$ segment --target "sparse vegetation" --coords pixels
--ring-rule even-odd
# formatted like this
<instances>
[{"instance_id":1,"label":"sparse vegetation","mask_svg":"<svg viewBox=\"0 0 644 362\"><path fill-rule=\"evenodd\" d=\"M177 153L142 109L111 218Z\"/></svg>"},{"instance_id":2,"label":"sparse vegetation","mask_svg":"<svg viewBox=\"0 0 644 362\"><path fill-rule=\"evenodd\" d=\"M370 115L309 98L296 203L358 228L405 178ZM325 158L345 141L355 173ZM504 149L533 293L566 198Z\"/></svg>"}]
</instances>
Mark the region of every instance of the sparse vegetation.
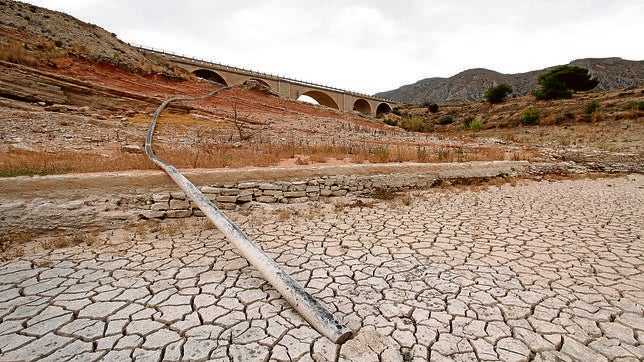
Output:
<instances>
[{"instance_id":1,"label":"sparse vegetation","mask_svg":"<svg viewBox=\"0 0 644 362\"><path fill-rule=\"evenodd\" d=\"M625 108L628 110L644 111L644 100L640 101L633 101L628 103Z\"/></svg>"},{"instance_id":2,"label":"sparse vegetation","mask_svg":"<svg viewBox=\"0 0 644 362\"><path fill-rule=\"evenodd\" d=\"M408 131L415 132L421 132L424 128L424 122L422 118L416 115L410 115L403 121L401 127L406 130Z\"/></svg>"},{"instance_id":3,"label":"sparse vegetation","mask_svg":"<svg viewBox=\"0 0 644 362\"><path fill-rule=\"evenodd\" d=\"M289 219L292 215L291 211L290 211L286 209L278 209L280 210L275 210L274 213L277 217L278 221L284 221Z\"/></svg>"},{"instance_id":4,"label":"sparse vegetation","mask_svg":"<svg viewBox=\"0 0 644 362\"><path fill-rule=\"evenodd\" d=\"M40 247L46 250L53 249L59 249L68 247L72 246L83 245L90 246L96 243L96 235L92 234L78 232L70 235L61 234L51 237L45 239L40 241Z\"/></svg>"},{"instance_id":5,"label":"sparse vegetation","mask_svg":"<svg viewBox=\"0 0 644 362\"><path fill-rule=\"evenodd\" d=\"M24 255L24 250L21 245L29 241L33 238L32 234L27 232L3 229L4 230L0 230L0 260L6 260L11 259L16 257L20 257Z\"/></svg>"},{"instance_id":6,"label":"sparse vegetation","mask_svg":"<svg viewBox=\"0 0 644 362\"><path fill-rule=\"evenodd\" d=\"M397 162L442 162L450 160L485 159L490 156L484 148L472 148L466 153L459 147L446 147L440 146L424 147L420 153L418 146L403 144L393 146L363 143L351 143L345 146L316 145L306 146L267 143L236 147L230 144L213 146L202 144L195 148L159 146L155 146L155 152L162 158L179 168L205 168L242 167L249 166L264 167L277 165L280 161L293 158L297 164L323 163L330 159L340 159L355 163L374 162L378 163ZM156 169L155 165L143 154L121 152L117 156L107 158L99 154L85 154L70 152L49 153L45 152L15 150L5 153L0 153L0 177L7 177L61 174L75 172L87 172ZM503 159L497 155L489 159Z\"/></svg>"},{"instance_id":7,"label":"sparse vegetation","mask_svg":"<svg viewBox=\"0 0 644 362\"><path fill-rule=\"evenodd\" d=\"M427 107L429 112L433 113L437 113L439 109L439 108L438 104L434 103L429 103Z\"/></svg>"},{"instance_id":8,"label":"sparse vegetation","mask_svg":"<svg viewBox=\"0 0 644 362\"><path fill-rule=\"evenodd\" d=\"M506 83L504 83L497 86L494 86L487 89L484 95L485 100L490 103L495 104L502 103L508 95L513 92L512 86Z\"/></svg>"},{"instance_id":9,"label":"sparse vegetation","mask_svg":"<svg viewBox=\"0 0 644 362\"><path fill-rule=\"evenodd\" d=\"M38 60L26 49L24 45L10 38L6 44L0 44L0 60L22 65L31 66L38 64Z\"/></svg>"},{"instance_id":10,"label":"sparse vegetation","mask_svg":"<svg viewBox=\"0 0 644 362\"><path fill-rule=\"evenodd\" d=\"M400 200L404 206L409 206L412 204L413 200L413 196L410 192L406 192L401 196Z\"/></svg>"},{"instance_id":11,"label":"sparse vegetation","mask_svg":"<svg viewBox=\"0 0 644 362\"><path fill-rule=\"evenodd\" d=\"M379 200L388 201L392 200L396 198L397 194L393 189L389 188L381 187L377 187L372 194L372 197Z\"/></svg>"},{"instance_id":12,"label":"sparse vegetation","mask_svg":"<svg viewBox=\"0 0 644 362\"><path fill-rule=\"evenodd\" d=\"M388 125L393 126L397 126L398 124L396 120L395 119L385 118L383 122Z\"/></svg>"},{"instance_id":13,"label":"sparse vegetation","mask_svg":"<svg viewBox=\"0 0 644 362\"><path fill-rule=\"evenodd\" d=\"M629 113L631 119L637 119L641 116L644 115L644 101L631 101L633 102L629 102L625 108L629 111L630 115Z\"/></svg>"},{"instance_id":14,"label":"sparse vegetation","mask_svg":"<svg viewBox=\"0 0 644 362\"><path fill-rule=\"evenodd\" d=\"M450 115L445 115L438 120L438 124L441 125L445 125L452 124L454 121L453 117Z\"/></svg>"},{"instance_id":15,"label":"sparse vegetation","mask_svg":"<svg viewBox=\"0 0 644 362\"><path fill-rule=\"evenodd\" d=\"M594 100L587 104L587 105L585 109L585 113L583 116L583 120L586 122L598 122L603 120L602 112L601 112L600 108L601 106L599 102L595 100Z\"/></svg>"},{"instance_id":16,"label":"sparse vegetation","mask_svg":"<svg viewBox=\"0 0 644 362\"><path fill-rule=\"evenodd\" d=\"M473 131L479 131L483 129L485 122L485 121L477 119L474 117L469 117L464 120L464 125L466 129Z\"/></svg>"},{"instance_id":17,"label":"sparse vegetation","mask_svg":"<svg viewBox=\"0 0 644 362\"><path fill-rule=\"evenodd\" d=\"M485 122L477 119L472 119L468 124L468 129L474 131L480 131L482 128L483 130L484 123Z\"/></svg>"},{"instance_id":18,"label":"sparse vegetation","mask_svg":"<svg viewBox=\"0 0 644 362\"><path fill-rule=\"evenodd\" d=\"M539 109L535 107L529 107L524 109L521 115L521 123L524 125L536 125L541 117L541 113Z\"/></svg>"},{"instance_id":19,"label":"sparse vegetation","mask_svg":"<svg viewBox=\"0 0 644 362\"><path fill-rule=\"evenodd\" d=\"M590 115L591 115L596 112L600 107L600 103L596 100L594 100L587 104L587 105L585 109L585 114Z\"/></svg>"}]
</instances>

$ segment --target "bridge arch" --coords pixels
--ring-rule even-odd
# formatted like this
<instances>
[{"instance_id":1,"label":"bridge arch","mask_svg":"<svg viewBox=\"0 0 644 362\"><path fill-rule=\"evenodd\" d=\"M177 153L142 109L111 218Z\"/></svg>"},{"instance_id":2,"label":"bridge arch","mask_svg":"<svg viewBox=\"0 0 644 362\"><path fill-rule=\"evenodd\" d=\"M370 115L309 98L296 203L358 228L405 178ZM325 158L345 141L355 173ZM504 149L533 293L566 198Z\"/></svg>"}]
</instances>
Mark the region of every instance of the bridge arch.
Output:
<instances>
[{"instance_id":1,"label":"bridge arch","mask_svg":"<svg viewBox=\"0 0 644 362\"><path fill-rule=\"evenodd\" d=\"M215 72L211 70L207 69L198 69L192 72L195 76L205 79L218 83L219 83L225 86L229 86L225 80L222 76Z\"/></svg>"},{"instance_id":2,"label":"bridge arch","mask_svg":"<svg viewBox=\"0 0 644 362\"><path fill-rule=\"evenodd\" d=\"M369 116L371 115L371 106L367 100L360 98L354 102L353 106L353 110Z\"/></svg>"},{"instance_id":3,"label":"bridge arch","mask_svg":"<svg viewBox=\"0 0 644 362\"><path fill-rule=\"evenodd\" d=\"M391 112L392 110L391 106L387 103L385 103L383 102L378 105L376 109L376 116L378 116L385 113Z\"/></svg>"},{"instance_id":4,"label":"bridge arch","mask_svg":"<svg viewBox=\"0 0 644 362\"><path fill-rule=\"evenodd\" d=\"M265 81L261 79L257 78L250 78L243 82L243 85L251 87L257 86L262 87L266 87L267 89L271 89L272 87Z\"/></svg>"},{"instance_id":5,"label":"bridge arch","mask_svg":"<svg viewBox=\"0 0 644 362\"><path fill-rule=\"evenodd\" d=\"M321 91L313 90L301 94L312 98L316 101L321 105L336 109L339 109L339 107L335 101L327 94Z\"/></svg>"}]
</instances>

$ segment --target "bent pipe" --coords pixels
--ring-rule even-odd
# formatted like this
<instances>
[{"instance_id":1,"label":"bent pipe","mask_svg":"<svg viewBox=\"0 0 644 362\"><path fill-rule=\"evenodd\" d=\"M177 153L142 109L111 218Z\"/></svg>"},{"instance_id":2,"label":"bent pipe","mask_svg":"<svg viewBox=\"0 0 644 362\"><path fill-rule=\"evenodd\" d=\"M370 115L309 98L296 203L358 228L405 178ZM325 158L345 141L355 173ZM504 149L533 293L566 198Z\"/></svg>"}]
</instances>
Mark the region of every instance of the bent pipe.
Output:
<instances>
[{"instance_id":1,"label":"bent pipe","mask_svg":"<svg viewBox=\"0 0 644 362\"><path fill-rule=\"evenodd\" d=\"M257 269L266 281L272 285L293 308L320 333L336 344L343 344L351 335L351 331L323 305L309 293L258 246L222 212L195 186L172 165L156 157L152 149L152 140L158 116L169 103L175 101L196 100L205 98L232 87L221 87L203 96L192 98L171 98L162 103L154 113L146 137L145 148L147 156L158 166L165 171L186 194L218 228L250 263Z\"/></svg>"}]
</instances>

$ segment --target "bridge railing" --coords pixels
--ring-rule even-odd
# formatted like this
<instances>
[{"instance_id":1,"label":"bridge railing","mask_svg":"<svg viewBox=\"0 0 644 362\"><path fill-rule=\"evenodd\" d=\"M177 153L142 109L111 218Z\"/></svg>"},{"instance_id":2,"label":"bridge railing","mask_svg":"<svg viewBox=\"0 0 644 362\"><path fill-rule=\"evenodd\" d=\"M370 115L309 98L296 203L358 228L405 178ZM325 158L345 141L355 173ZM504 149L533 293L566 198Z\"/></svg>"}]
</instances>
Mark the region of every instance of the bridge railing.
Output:
<instances>
[{"instance_id":1,"label":"bridge railing","mask_svg":"<svg viewBox=\"0 0 644 362\"><path fill-rule=\"evenodd\" d=\"M213 61L191 57L173 52L137 44L130 44L129 45L136 48L140 51L145 51L152 52L181 59L187 62L192 63L204 64L224 70L245 73L243 74L254 75L274 80L283 80L300 85L308 86L321 89L326 90L349 94L358 97L362 97L389 103L397 104L398 102L393 100L357 92L347 90L335 87L296 79L284 76L276 75L224 64L218 63Z\"/></svg>"}]
</instances>

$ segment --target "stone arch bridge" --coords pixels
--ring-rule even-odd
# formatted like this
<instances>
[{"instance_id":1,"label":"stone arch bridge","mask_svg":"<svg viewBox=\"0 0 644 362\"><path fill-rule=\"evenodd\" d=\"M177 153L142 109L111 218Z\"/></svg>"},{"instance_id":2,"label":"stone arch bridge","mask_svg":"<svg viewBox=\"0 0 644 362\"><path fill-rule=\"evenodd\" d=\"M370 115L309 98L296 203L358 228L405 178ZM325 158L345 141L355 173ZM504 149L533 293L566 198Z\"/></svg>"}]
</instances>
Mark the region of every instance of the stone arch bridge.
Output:
<instances>
[{"instance_id":1,"label":"stone arch bridge","mask_svg":"<svg viewBox=\"0 0 644 362\"><path fill-rule=\"evenodd\" d=\"M140 47L138 49L145 53L152 53L164 57L168 62L177 65L201 78L209 79L224 85L245 84L249 82L255 82L267 87L284 98L296 100L303 95L311 97L321 105L340 110L344 112L357 111L368 116L374 117L390 111L397 102L385 99L318 84L278 76L210 62L146 48Z\"/></svg>"}]
</instances>

